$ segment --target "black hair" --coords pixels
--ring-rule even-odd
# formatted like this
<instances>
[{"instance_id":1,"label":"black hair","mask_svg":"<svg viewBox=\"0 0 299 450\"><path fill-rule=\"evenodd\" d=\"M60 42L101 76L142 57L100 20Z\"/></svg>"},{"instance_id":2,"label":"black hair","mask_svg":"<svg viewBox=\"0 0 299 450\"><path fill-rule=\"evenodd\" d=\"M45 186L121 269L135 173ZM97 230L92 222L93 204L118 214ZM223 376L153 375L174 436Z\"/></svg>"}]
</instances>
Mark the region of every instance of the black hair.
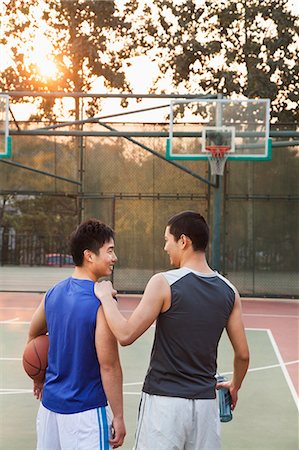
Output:
<instances>
[{"instance_id":1,"label":"black hair","mask_svg":"<svg viewBox=\"0 0 299 450\"><path fill-rule=\"evenodd\" d=\"M196 251L205 251L209 241L209 228L203 216L199 213L192 211L183 211L171 217L167 224L170 232L174 237L177 242L182 234L183 234L190 238L192 242L193 249Z\"/></svg>"},{"instance_id":2,"label":"black hair","mask_svg":"<svg viewBox=\"0 0 299 450\"><path fill-rule=\"evenodd\" d=\"M99 250L105 243L110 241L110 239L114 239L115 234L113 230L107 225L97 219L92 218L82 222L72 234L70 238L70 251L72 255L74 262L76 266L82 266L84 258L84 251L87 249L91 251L96 254L98 254Z\"/></svg>"}]
</instances>

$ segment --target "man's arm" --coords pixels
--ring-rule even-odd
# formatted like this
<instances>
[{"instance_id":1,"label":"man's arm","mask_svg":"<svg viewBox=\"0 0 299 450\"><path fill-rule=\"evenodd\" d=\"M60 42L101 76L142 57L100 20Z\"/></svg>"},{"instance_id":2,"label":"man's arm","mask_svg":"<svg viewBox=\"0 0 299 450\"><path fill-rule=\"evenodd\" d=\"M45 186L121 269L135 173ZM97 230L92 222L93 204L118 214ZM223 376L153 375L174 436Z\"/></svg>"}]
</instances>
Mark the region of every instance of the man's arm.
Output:
<instances>
[{"instance_id":1,"label":"man's arm","mask_svg":"<svg viewBox=\"0 0 299 450\"><path fill-rule=\"evenodd\" d=\"M28 343L36 337L40 335L43 335L47 333L47 326L45 310L45 295L40 304L34 313L32 317L29 329L27 343ZM34 395L37 399L41 399L43 387L44 382L38 382L34 381L33 391Z\"/></svg>"},{"instance_id":2,"label":"man's arm","mask_svg":"<svg viewBox=\"0 0 299 450\"><path fill-rule=\"evenodd\" d=\"M97 317L95 340L96 349L100 367L102 381L105 392L113 414L113 422L112 420L113 432L112 438L110 441L111 445L116 448L122 445L126 433L125 428L123 414L123 391L122 387L123 383L122 372L119 358L118 345L116 340L108 326L103 312L103 308L99 306Z\"/></svg>"},{"instance_id":3,"label":"man's arm","mask_svg":"<svg viewBox=\"0 0 299 450\"><path fill-rule=\"evenodd\" d=\"M238 391L246 374L249 364L249 350L245 333L242 317L240 296L236 291L235 303L231 314L228 321L226 329L234 350L234 369L232 379L229 383L221 383L217 386L223 386L229 388L232 400L232 409L235 408L238 398Z\"/></svg>"},{"instance_id":4,"label":"man's arm","mask_svg":"<svg viewBox=\"0 0 299 450\"><path fill-rule=\"evenodd\" d=\"M144 333L157 318L161 311L164 311L170 299L170 291L169 286L164 278L161 274L155 274L150 280L147 285L141 300L129 319L125 318L118 309L117 303L112 296L117 292L113 290L112 285L110 281L105 281L95 284L95 295L101 300L108 325L121 345L129 345Z\"/></svg>"},{"instance_id":5,"label":"man's arm","mask_svg":"<svg viewBox=\"0 0 299 450\"><path fill-rule=\"evenodd\" d=\"M28 341L26 342L29 342L39 335L43 335L47 333L47 326L45 310L45 296L44 296L40 304L34 313L32 317L29 329L28 336Z\"/></svg>"}]
</instances>

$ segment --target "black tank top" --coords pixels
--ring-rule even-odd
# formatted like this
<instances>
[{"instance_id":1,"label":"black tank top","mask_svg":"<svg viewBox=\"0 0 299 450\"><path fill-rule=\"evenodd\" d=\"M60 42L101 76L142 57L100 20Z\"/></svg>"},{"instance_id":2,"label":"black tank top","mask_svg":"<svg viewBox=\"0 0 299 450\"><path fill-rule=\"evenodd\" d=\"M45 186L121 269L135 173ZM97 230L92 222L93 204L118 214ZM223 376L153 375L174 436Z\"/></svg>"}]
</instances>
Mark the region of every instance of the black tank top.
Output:
<instances>
[{"instance_id":1,"label":"black tank top","mask_svg":"<svg viewBox=\"0 0 299 450\"><path fill-rule=\"evenodd\" d=\"M171 292L171 307L165 312L160 314L157 319L155 336L148 370L143 387L143 391L149 394L194 399L215 399L215 376L217 368L217 349L219 341L234 305L235 297L235 292L231 283L216 272L206 275L184 267L179 269L163 273L170 286Z\"/></svg>"}]
</instances>

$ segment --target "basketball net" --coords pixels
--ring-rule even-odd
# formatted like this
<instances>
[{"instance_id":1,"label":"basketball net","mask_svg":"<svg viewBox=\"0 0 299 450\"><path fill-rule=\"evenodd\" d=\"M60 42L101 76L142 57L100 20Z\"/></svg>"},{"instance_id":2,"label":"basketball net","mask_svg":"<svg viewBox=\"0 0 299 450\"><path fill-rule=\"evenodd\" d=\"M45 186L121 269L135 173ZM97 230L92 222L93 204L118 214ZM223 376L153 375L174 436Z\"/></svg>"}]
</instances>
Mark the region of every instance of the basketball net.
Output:
<instances>
[{"instance_id":1,"label":"basketball net","mask_svg":"<svg viewBox=\"0 0 299 450\"><path fill-rule=\"evenodd\" d=\"M214 175L223 175L224 171L225 164L228 157L228 152L231 148L229 146L215 145L213 146L206 146L206 150L208 153L208 158L211 170L211 174Z\"/></svg>"}]
</instances>

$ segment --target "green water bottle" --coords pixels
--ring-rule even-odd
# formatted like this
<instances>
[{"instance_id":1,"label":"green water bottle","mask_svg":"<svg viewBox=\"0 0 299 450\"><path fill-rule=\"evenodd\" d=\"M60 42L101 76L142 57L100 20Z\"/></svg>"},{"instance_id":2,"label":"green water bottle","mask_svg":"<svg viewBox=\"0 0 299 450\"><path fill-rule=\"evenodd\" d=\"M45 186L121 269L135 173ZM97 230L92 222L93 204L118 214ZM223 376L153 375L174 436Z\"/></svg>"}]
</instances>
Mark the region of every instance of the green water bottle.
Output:
<instances>
[{"instance_id":1,"label":"green water bottle","mask_svg":"<svg viewBox=\"0 0 299 450\"><path fill-rule=\"evenodd\" d=\"M232 420L231 401L231 396L229 390L225 388L222 388L218 389L218 400L219 404L220 420L222 422L228 422ZM225 382L228 380L223 376L219 375L216 377L217 383Z\"/></svg>"}]
</instances>

